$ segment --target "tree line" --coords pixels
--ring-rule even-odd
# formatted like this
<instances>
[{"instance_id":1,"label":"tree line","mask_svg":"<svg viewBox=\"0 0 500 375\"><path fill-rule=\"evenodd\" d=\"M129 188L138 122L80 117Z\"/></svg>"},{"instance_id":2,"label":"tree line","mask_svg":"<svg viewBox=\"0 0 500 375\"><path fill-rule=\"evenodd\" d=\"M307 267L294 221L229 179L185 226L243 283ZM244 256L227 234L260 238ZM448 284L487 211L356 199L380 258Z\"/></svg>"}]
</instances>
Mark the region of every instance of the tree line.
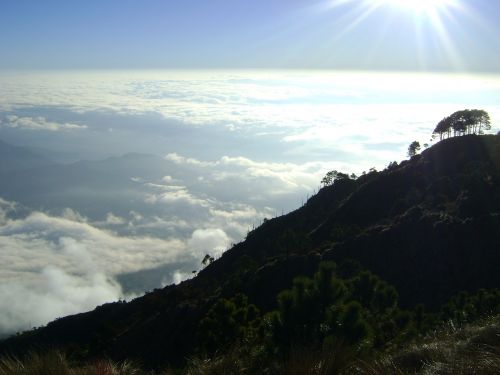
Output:
<instances>
[{"instance_id":1,"label":"tree line","mask_svg":"<svg viewBox=\"0 0 500 375\"><path fill-rule=\"evenodd\" d=\"M457 111L438 122L432 134L432 140L438 137L441 140L455 136L476 134L479 135L484 134L484 131L491 130L491 119L487 111L476 109L466 109L464 110ZM419 141L414 141L409 145L407 153L409 157L415 156L421 148Z\"/></svg>"},{"instance_id":2,"label":"tree line","mask_svg":"<svg viewBox=\"0 0 500 375\"><path fill-rule=\"evenodd\" d=\"M441 140L452 136L472 134L483 134L485 130L491 130L491 120L489 115L485 110L471 109L466 109L455 112L439 121L433 132L433 138L437 137Z\"/></svg>"},{"instance_id":3,"label":"tree line","mask_svg":"<svg viewBox=\"0 0 500 375\"><path fill-rule=\"evenodd\" d=\"M438 122L432 134L432 140L438 138L441 140L455 136L475 134L482 135L486 131L491 129L491 122L490 115L485 110L473 109L466 109L457 111ZM354 174L351 175L334 170L327 173L321 181L324 186L332 185L335 180L350 179L355 179L358 177ZM408 147L407 153L408 157L414 157L421 149L421 144L417 141L413 141ZM426 142L422 147L426 148L429 146Z\"/></svg>"}]
</instances>

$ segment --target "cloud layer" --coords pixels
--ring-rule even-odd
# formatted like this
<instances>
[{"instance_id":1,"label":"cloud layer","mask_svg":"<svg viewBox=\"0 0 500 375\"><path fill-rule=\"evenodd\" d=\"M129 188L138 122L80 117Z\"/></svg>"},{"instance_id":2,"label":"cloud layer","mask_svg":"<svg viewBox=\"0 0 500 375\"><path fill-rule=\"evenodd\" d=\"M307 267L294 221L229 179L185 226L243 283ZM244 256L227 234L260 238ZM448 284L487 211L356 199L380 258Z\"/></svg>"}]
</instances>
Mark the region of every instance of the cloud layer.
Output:
<instances>
[{"instance_id":1,"label":"cloud layer","mask_svg":"<svg viewBox=\"0 0 500 375\"><path fill-rule=\"evenodd\" d=\"M323 175L330 169L359 173L372 167L382 168L391 161L404 159L408 144L415 139L426 143L435 125L442 117L462 108L482 108L491 113L494 132L500 130L500 76L344 72L266 71L241 72L122 71L118 72L0 72L0 139L29 147L50 159L66 163L80 159L96 160L131 152L155 154L158 158L135 154L96 163L82 162L2 176L0 202L0 334L43 324L56 317L94 308L97 304L128 297L130 290L142 290L143 285L157 285L180 281L201 266L200 261L207 252L216 257L264 219L295 209L316 190ZM141 284L131 275L138 275L150 281Z\"/></svg>"},{"instance_id":2,"label":"cloud layer","mask_svg":"<svg viewBox=\"0 0 500 375\"><path fill-rule=\"evenodd\" d=\"M197 253L187 252L185 243L179 240L165 240L148 237L124 237L71 218L50 216L40 212L34 212L23 218L8 219L9 208L4 200L2 212L3 223L0 227L0 262L3 266L0 270L0 333L6 333L43 324L58 317L91 309L100 304L126 297L116 279L119 274L157 266L162 264L189 261L193 263ZM173 282L173 275L170 275L169 283Z\"/></svg>"},{"instance_id":3,"label":"cloud layer","mask_svg":"<svg viewBox=\"0 0 500 375\"><path fill-rule=\"evenodd\" d=\"M500 77L492 75L452 75L401 73L308 72L304 71L274 72L257 71L251 72L146 72L58 73L20 73L0 74L0 110L23 119L10 122L4 118L3 124L23 124L27 127L65 130L88 129L86 136L103 146L116 147L118 139L123 146L120 152L128 152L126 145L159 153L176 152L210 159L222 157L221 149L231 150L230 156L242 156L254 159L285 158L301 161L349 160L353 172L386 165L388 161L404 157L406 145L414 139L427 142L435 124L444 116L462 108L479 107L489 111L497 130L500 107L497 99L500 95ZM385 153L375 152L371 146L382 143L393 145L385 148ZM62 120L47 121L48 117Z\"/></svg>"},{"instance_id":4,"label":"cloud layer","mask_svg":"<svg viewBox=\"0 0 500 375\"><path fill-rule=\"evenodd\" d=\"M122 275L130 274L149 269L153 270L165 265L170 265L170 271L162 274L155 285L177 283L190 276L192 270L199 270L201 260L206 253L218 257L249 228L250 222L255 222L261 214L248 206L240 205L233 210L224 210L221 204L215 205L196 199L187 203L196 207L207 219L203 227L197 220L189 224L177 218L169 222L166 218L154 217L146 218L133 211L127 219L109 213L105 221L90 223L89 219L70 209L66 209L61 217L35 211L25 216L12 218L19 205L4 200L0 200L0 262L3 266L0 270L0 335L44 324L58 317L92 309L99 304L131 297L125 293L117 279ZM167 239L144 235L131 235L134 231L155 233L162 230L170 232ZM119 235L107 228L120 228L129 235ZM161 193L156 204L168 204L172 202L163 202ZM127 232L126 227L136 227ZM132 289L141 288L132 284ZM182 233L192 233L185 237ZM226 232L232 233L232 239Z\"/></svg>"}]
</instances>

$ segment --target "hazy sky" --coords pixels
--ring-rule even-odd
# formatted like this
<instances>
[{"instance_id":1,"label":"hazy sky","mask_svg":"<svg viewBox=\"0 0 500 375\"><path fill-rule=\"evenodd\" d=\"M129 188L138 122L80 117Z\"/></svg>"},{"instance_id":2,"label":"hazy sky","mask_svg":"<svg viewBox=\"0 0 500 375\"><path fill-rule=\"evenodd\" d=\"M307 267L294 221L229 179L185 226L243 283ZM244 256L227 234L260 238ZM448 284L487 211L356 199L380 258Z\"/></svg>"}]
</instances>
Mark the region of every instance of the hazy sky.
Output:
<instances>
[{"instance_id":1,"label":"hazy sky","mask_svg":"<svg viewBox=\"0 0 500 375\"><path fill-rule=\"evenodd\" d=\"M43 0L4 0L0 10L0 67L9 68L214 68L346 68L351 69L500 71L500 25L500 2L495 0L209 0L166 1L162 0Z\"/></svg>"}]
</instances>

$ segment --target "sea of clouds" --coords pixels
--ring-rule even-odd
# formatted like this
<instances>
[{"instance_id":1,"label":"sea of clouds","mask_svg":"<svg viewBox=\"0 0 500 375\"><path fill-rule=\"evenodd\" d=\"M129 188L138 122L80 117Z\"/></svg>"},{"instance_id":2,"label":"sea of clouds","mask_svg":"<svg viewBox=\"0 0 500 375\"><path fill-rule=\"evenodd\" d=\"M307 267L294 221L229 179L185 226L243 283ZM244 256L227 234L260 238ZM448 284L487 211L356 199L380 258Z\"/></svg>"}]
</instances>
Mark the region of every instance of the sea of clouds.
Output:
<instances>
[{"instance_id":1,"label":"sea of clouds","mask_svg":"<svg viewBox=\"0 0 500 375\"><path fill-rule=\"evenodd\" d=\"M298 208L317 190L322 176L330 169L359 173L372 167L382 168L392 161L404 159L407 146L412 140L428 143L435 124L444 116L462 108L481 108L491 112L494 132L499 131L500 105L500 78L496 76L477 76L442 74L322 72L291 71L271 72L220 71L21 72L0 72L0 140L25 147L55 162L54 166L25 173L3 175L0 198L0 335L38 326L58 317L92 309L105 302L132 298L152 288L184 280L200 269L203 256L208 253L217 257L263 220Z\"/></svg>"}]
</instances>

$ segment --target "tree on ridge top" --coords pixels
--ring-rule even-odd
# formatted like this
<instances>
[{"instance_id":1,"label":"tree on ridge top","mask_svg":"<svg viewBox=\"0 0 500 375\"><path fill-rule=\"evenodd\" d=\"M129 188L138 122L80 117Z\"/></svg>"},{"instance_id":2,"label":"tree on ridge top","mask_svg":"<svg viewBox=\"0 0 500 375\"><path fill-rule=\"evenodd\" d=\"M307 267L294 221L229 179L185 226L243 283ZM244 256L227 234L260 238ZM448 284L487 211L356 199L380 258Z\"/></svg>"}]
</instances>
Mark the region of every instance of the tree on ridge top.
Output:
<instances>
[{"instance_id":1,"label":"tree on ridge top","mask_svg":"<svg viewBox=\"0 0 500 375\"><path fill-rule=\"evenodd\" d=\"M484 134L484 130L491 130L491 122L489 114L485 110L471 109L464 109L466 110L457 111L441 120L436 126L433 132L433 137L437 137L439 135L440 140L451 137L451 134L453 130L453 136L469 134Z\"/></svg>"}]
</instances>

